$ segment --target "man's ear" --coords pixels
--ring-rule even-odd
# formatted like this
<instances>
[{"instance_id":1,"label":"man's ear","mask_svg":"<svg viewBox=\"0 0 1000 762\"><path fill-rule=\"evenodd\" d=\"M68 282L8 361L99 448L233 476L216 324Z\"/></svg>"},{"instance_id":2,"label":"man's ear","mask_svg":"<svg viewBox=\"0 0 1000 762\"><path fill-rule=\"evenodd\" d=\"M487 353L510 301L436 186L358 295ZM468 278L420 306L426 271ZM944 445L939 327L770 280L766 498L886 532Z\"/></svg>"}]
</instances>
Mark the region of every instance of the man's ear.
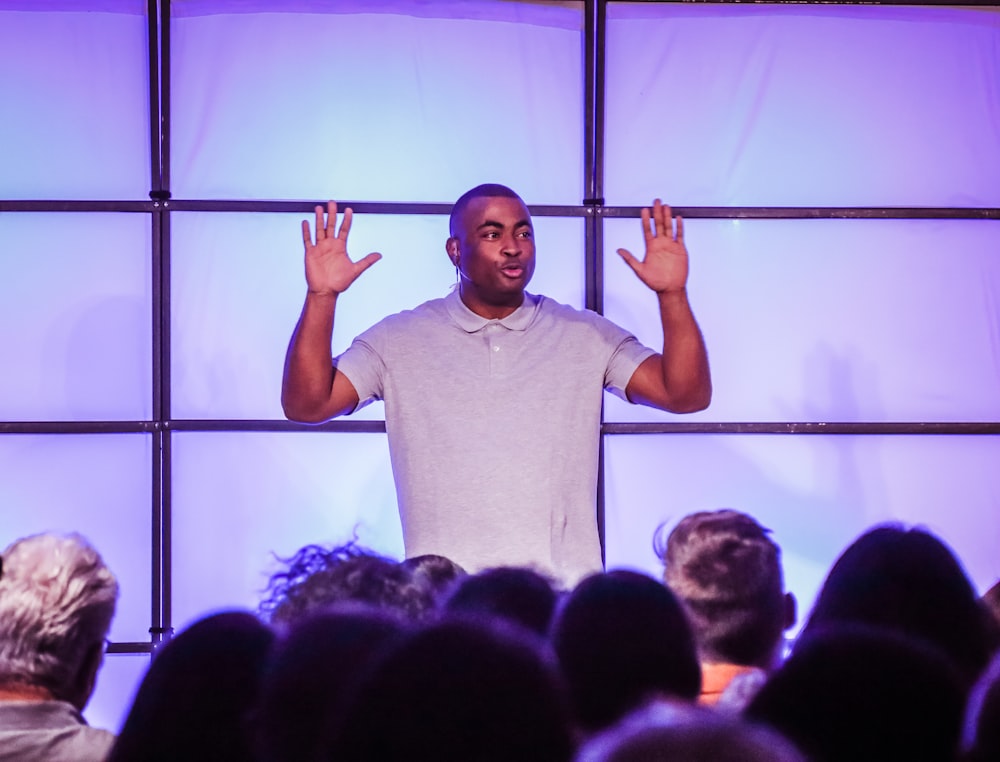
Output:
<instances>
[{"instance_id":1,"label":"man's ear","mask_svg":"<svg viewBox=\"0 0 1000 762\"><path fill-rule=\"evenodd\" d=\"M449 237L446 242L446 251L453 264L454 264L457 268L460 254L459 239L456 237Z\"/></svg>"}]
</instances>

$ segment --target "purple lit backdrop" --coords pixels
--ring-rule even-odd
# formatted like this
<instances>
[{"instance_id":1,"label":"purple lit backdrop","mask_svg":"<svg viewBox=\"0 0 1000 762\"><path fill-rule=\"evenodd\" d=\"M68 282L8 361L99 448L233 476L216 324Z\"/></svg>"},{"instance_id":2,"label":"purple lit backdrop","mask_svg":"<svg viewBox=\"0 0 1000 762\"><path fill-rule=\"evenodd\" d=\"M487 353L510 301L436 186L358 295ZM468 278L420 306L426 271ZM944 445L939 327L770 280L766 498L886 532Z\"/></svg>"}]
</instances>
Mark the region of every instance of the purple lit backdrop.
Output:
<instances>
[{"instance_id":1,"label":"purple lit backdrop","mask_svg":"<svg viewBox=\"0 0 1000 762\"><path fill-rule=\"evenodd\" d=\"M532 204L579 204L582 196L582 3L557 6L491 2L421 4L418 16L399 3L338 5L340 13L320 13L322 3L212 3L174 2L172 191L175 198L307 199L312 198L447 202L484 179L511 184ZM676 205L1000 206L1000 18L994 11L932 8L700 6L614 3L608 10L606 203L643 205L657 195ZM994 221L688 221L692 299L709 344L717 391L709 411L681 418L607 400L606 421L1000 421L1000 226ZM659 571L650 544L655 527L692 510L732 506L758 515L784 546L789 584L805 610L831 561L849 540L872 522L891 518L924 523L951 542L982 589L1000 576L997 437L684 435L606 437L608 564ZM0 421L141 420L151 416L149 220L143 215L3 213L0 221ZM359 539L389 554L402 551L388 459L381 434L175 433L173 443L173 612L177 629L219 607L253 607L274 561L305 543ZM77 4L0 1L0 199L146 199L149 187L144 3L106 0L84 14ZM304 292L297 215L177 212L172 226L172 410L174 418L277 418L281 359ZM91 537L123 581L123 596L112 638L142 642L149 638L149 438L135 435L0 436L0 543L42 528L77 529ZM445 292L455 277L444 256L445 219L439 217L358 215L351 237L355 257L375 249L386 255L343 300L335 350L380 316ZM655 304L613 252L641 242L636 220L606 221L605 312L652 344L658 343ZM538 218L539 267L533 289L583 306L582 223L577 219ZM147 657L109 656L88 716L94 724L116 728Z\"/></svg>"}]
</instances>

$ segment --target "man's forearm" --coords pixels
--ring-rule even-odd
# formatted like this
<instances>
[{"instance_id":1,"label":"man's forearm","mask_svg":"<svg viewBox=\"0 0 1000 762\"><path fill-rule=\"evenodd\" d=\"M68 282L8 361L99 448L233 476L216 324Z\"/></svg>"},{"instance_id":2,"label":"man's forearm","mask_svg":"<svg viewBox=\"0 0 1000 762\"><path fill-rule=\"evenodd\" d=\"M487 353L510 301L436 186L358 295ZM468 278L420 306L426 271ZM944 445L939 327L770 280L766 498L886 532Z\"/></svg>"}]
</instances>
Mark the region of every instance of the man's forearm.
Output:
<instances>
[{"instance_id":1,"label":"man's forearm","mask_svg":"<svg viewBox=\"0 0 1000 762\"><path fill-rule=\"evenodd\" d=\"M330 399L334 373L331 347L337 294L318 294L310 292L307 296L298 322L291 338L287 352L283 375L281 399L284 412L288 419L313 422L326 419L324 414Z\"/></svg>"},{"instance_id":2,"label":"man's forearm","mask_svg":"<svg viewBox=\"0 0 1000 762\"><path fill-rule=\"evenodd\" d=\"M711 401L712 385L705 343L688 301L686 290L675 290L657 294L663 334L663 347L660 362L664 388L667 392L673 412L694 412L706 408Z\"/></svg>"}]
</instances>

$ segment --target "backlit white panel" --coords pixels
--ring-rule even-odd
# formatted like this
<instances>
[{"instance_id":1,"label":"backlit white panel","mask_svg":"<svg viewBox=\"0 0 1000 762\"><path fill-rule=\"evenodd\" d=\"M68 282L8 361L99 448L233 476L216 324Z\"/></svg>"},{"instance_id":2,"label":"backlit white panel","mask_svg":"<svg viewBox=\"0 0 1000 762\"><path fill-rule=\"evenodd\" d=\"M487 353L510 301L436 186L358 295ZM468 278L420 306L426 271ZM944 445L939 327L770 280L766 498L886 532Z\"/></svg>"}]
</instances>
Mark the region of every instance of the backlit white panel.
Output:
<instances>
[{"instance_id":1,"label":"backlit white panel","mask_svg":"<svg viewBox=\"0 0 1000 762\"><path fill-rule=\"evenodd\" d=\"M68 420L143 419L151 416L151 367L152 325L149 218L140 214L50 213L5 213L0 214L0 362L6 371L0 374L0 420Z\"/></svg>"},{"instance_id":2,"label":"backlit white panel","mask_svg":"<svg viewBox=\"0 0 1000 762\"><path fill-rule=\"evenodd\" d=\"M301 215L176 213L172 219L172 350L173 416L179 418L281 418L280 383L286 348L305 296ZM348 347L353 337L387 315L447 294L455 282L455 270L446 254L447 219L441 216L356 215L353 219L348 250L355 260L377 250L384 258L364 273L338 301L333 348L338 353ZM535 218L537 266L530 288L577 306L583 305L583 223L580 219ZM354 418L382 418L381 403L364 408Z\"/></svg>"},{"instance_id":3,"label":"backlit white panel","mask_svg":"<svg viewBox=\"0 0 1000 762\"><path fill-rule=\"evenodd\" d=\"M95 691L83 714L91 726L106 729L116 733L120 731L131 705L134 695L150 664L150 654L106 654L103 665L99 673Z\"/></svg>"},{"instance_id":4,"label":"backlit white panel","mask_svg":"<svg viewBox=\"0 0 1000 762\"><path fill-rule=\"evenodd\" d=\"M358 542L393 557L402 558L402 541L385 435L315 433L185 433L173 435L173 620L178 631L210 611L234 607L256 608L270 574L280 568L274 556L288 557L305 544L340 544L357 536Z\"/></svg>"},{"instance_id":5,"label":"backlit white panel","mask_svg":"<svg viewBox=\"0 0 1000 762\"><path fill-rule=\"evenodd\" d=\"M646 204L657 194L683 205L894 206L1000 206L1000 14L995 9L764 5L669 3L610 3L608 7L607 76L606 196L610 204Z\"/></svg>"},{"instance_id":6,"label":"backlit white panel","mask_svg":"<svg viewBox=\"0 0 1000 762\"><path fill-rule=\"evenodd\" d=\"M143 0L92 3L0 2L0 100L3 116L0 120L0 199L147 199L150 188L147 26Z\"/></svg>"},{"instance_id":7,"label":"backlit white panel","mask_svg":"<svg viewBox=\"0 0 1000 762\"><path fill-rule=\"evenodd\" d=\"M199 13L200 2L180 3L172 27L173 144L173 195L200 198L330 198L450 202L467 188L485 182L507 183L536 203L579 203L582 193L582 14L577 7L498 2L456 3L422 2L417 16L398 3L312 4L310 13L260 12Z\"/></svg>"},{"instance_id":8,"label":"backlit white panel","mask_svg":"<svg viewBox=\"0 0 1000 762\"><path fill-rule=\"evenodd\" d=\"M940 536L957 554L981 593L1000 578L1000 559L995 552L1000 536L1000 511L996 510L996 464L1000 455L1000 437L981 437L768 435L619 435L606 437L607 567L635 567L660 576L663 570L651 547L656 528L664 522L666 531L689 512L730 508L747 512L771 529L782 548L787 587L798 596L802 621L833 561L856 536L874 524L889 520L921 525Z\"/></svg>"},{"instance_id":9,"label":"backlit white panel","mask_svg":"<svg viewBox=\"0 0 1000 762\"><path fill-rule=\"evenodd\" d=\"M686 237L690 258L689 296L706 339L713 372L714 398L707 412L678 417L608 399L606 420L819 421L1000 421L1000 224L994 221L914 221L892 220L728 221L686 220ZM605 312L654 347L662 341L655 298L621 261L609 261L606 270ZM604 233L609 257L618 245L640 253L643 245L638 220L609 220Z\"/></svg>"},{"instance_id":10,"label":"backlit white panel","mask_svg":"<svg viewBox=\"0 0 1000 762\"><path fill-rule=\"evenodd\" d=\"M62 435L20 435L0 435L0 551L16 539L41 532L80 532L90 541L119 580L120 597L110 636L113 641L149 641L151 596L151 441L146 434Z\"/></svg>"}]
</instances>

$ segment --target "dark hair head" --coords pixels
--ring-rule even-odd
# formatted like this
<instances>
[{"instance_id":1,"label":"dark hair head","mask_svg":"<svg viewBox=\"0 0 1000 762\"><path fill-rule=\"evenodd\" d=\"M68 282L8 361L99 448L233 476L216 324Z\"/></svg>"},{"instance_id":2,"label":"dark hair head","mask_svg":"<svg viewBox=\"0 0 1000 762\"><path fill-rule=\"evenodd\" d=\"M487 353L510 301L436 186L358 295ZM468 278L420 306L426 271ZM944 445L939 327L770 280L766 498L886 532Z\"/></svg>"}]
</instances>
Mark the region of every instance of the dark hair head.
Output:
<instances>
[{"instance_id":1,"label":"dark hair head","mask_svg":"<svg viewBox=\"0 0 1000 762\"><path fill-rule=\"evenodd\" d=\"M344 714L347 699L354 687L384 650L403 639L410 627L397 617L367 606L342 604L335 610L324 610L297 621L279 638L264 675L260 699L254 714L255 746L260 762L311 761L324 759L331 741L330 727Z\"/></svg>"},{"instance_id":2,"label":"dark hair head","mask_svg":"<svg viewBox=\"0 0 1000 762\"><path fill-rule=\"evenodd\" d=\"M541 636L546 636L559 596L550 580L532 569L521 567L500 567L482 571L461 581L444 603L444 612L474 615L500 616Z\"/></svg>"},{"instance_id":3,"label":"dark hair head","mask_svg":"<svg viewBox=\"0 0 1000 762\"><path fill-rule=\"evenodd\" d=\"M413 621L422 620L433 608L433 600L428 590L414 582L410 571L397 562L351 542L331 548L313 544L302 547L290 558L280 558L285 568L271 576L260 611L271 623L285 625L332 604L348 601L365 604L391 612Z\"/></svg>"},{"instance_id":4,"label":"dark hair head","mask_svg":"<svg viewBox=\"0 0 1000 762\"><path fill-rule=\"evenodd\" d=\"M957 750L965 692L962 680L954 666L939 650L894 631L855 625L833 626L802 636L783 665L773 673L749 703L743 715L772 726L802 749L815 762L883 762L887 760L952 760Z\"/></svg>"},{"instance_id":5,"label":"dark hair head","mask_svg":"<svg viewBox=\"0 0 1000 762\"><path fill-rule=\"evenodd\" d=\"M652 577L635 571L618 570L586 577L565 597L556 613L552 629L551 640L570 691L570 697L580 724L586 731L604 729L653 695L666 695L688 700L697 699L701 688L701 674L693 636L682 606L670 590Z\"/></svg>"},{"instance_id":6,"label":"dark hair head","mask_svg":"<svg viewBox=\"0 0 1000 762\"><path fill-rule=\"evenodd\" d=\"M588 740L578 752L575 762L731 762L805 762L805 757L786 739L768 727L706 707L675 702L655 701L629 714L618 724Z\"/></svg>"},{"instance_id":7,"label":"dark hair head","mask_svg":"<svg viewBox=\"0 0 1000 762\"><path fill-rule=\"evenodd\" d=\"M459 228L462 217L471 201L478 198L492 198L499 197L516 199L524 203L520 196L507 186L496 184L482 184L465 192L454 204L449 219L449 233L451 237L459 236L460 232Z\"/></svg>"},{"instance_id":8,"label":"dark hair head","mask_svg":"<svg viewBox=\"0 0 1000 762\"><path fill-rule=\"evenodd\" d=\"M212 761L226 759L236 762L255 759L246 721L258 694L261 678L274 637L270 628L248 612L223 612L199 620L166 643L155 656L139 687L123 726L109 756L109 762Z\"/></svg>"},{"instance_id":9,"label":"dark hair head","mask_svg":"<svg viewBox=\"0 0 1000 762\"><path fill-rule=\"evenodd\" d=\"M856 623L888 628L925 641L944 651L964 673L969 687L985 667L993 646L987 618L973 586L956 556L942 540L925 530L886 523L868 530L851 543L834 563L819 592L802 632L836 623Z\"/></svg>"},{"instance_id":10,"label":"dark hair head","mask_svg":"<svg viewBox=\"0 0 1000 762\"><path fill-rule=\"evenodd\" d=\"M534 760L552 762L570 759L574 747L559 677L535 639L500 620L476 622L456 618L425 626L386 653L354 694L331 759L354 761L367 760Z\"/></svg>"},{"instance_id":11,"label":"dark hair head","mask_svg":"<svg viewBox=\"0 0 1000 762\"><path fill-rule=\"evenodd\" d=\"M770 536L770 532L749 515L730 509L695 513L684 517L670 533L664 547L657 544L656 549L664 565L664 581L682 601L689 615L700 653L706 660L769 667L787 624L787 608L781 565L780 549Z\"/></svg>"}]
</instances>

